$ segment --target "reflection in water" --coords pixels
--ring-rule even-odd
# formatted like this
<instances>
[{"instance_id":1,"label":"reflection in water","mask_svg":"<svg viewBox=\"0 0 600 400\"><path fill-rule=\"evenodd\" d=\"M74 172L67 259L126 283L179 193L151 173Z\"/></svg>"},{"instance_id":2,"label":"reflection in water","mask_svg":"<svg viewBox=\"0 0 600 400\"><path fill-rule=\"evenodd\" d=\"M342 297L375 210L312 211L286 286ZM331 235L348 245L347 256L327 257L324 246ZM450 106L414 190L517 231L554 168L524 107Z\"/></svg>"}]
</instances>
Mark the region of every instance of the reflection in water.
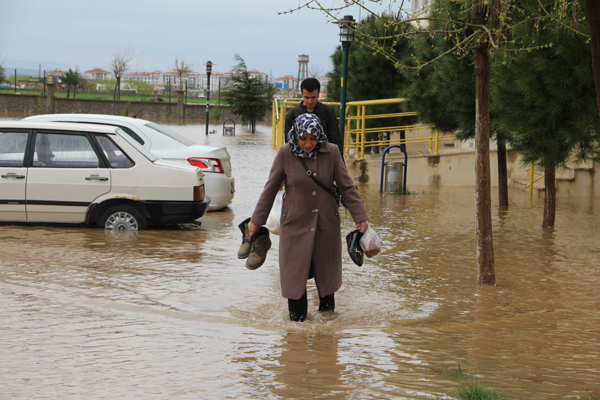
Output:
<instances>
[{"instance_id":1,"label":"reflection in water","mask_svg":"<svg viewBox=\"0 0 600 400\"><path fill-rule=\"evenodd\" d=\"M470 382L448 372L460 365L462 370L511 399L589 398L585 389L600 397L600 311L598 230L600 201L596 199L559 199L555 230L541 229L542 201L529 204L526 192L510 192L511 207L493 212L497 287L476 287L474 189L411 187L411 196L378 195L378 184L358 185L383 244L382 253L359 268L344 255L344 285L336 297L336 313L318 313L316 287L309 281L309 316L303 324L288 321L286 300L280 297L277 263L279 238L275 236L266 263L257 271L248 271L236 256L241 239L237 224L250 214L266 180L275 152L270 149L270 127L264 126L254 135L238 127L235 137L221 135L221 126L210 127L219 133L206 136L203 124L171 127L199 144L226 145L231 154L237 192L230 208L204 216L200 227L193 224L128 234L91 229L11 226L0 227L0 292L3 300L0 318L0 398L21 399L142 398L147 399L308 398L452 398L458 386ZM343 234L354 227L349 214L342 212Z\"/></svg>"}]
</instances>

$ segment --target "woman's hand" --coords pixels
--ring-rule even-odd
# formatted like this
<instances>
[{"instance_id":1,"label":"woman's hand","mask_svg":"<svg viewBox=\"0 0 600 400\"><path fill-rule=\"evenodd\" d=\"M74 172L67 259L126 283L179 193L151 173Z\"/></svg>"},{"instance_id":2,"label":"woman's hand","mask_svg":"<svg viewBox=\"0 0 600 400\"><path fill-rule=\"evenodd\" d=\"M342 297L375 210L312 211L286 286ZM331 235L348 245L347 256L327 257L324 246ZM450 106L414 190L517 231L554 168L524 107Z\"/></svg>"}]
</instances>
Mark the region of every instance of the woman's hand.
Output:
<instances>
[{"instance_id":1,"label":"woman's hand","mask_svg":"<svg viewBox=\"0 0 600 400\"><path fill-rule=\"evenodd\" d=\"M249 223L248 221L249 239L250 241L256 232L257 233L260 227L261 226L259 226L255 224L250 221Z\"/></svg>"},{"instance_id":2,"label":"woman's hand","mask_svg":"<svg viewBox=\"0 0 600 400\"><path fill-rule=\"evenodd\" d=\"M368 229L368 225L367 221L363 221L356 224L355 231L358 230L362 233L364 234L367 230Z\"/></svg>"}]
</instances>

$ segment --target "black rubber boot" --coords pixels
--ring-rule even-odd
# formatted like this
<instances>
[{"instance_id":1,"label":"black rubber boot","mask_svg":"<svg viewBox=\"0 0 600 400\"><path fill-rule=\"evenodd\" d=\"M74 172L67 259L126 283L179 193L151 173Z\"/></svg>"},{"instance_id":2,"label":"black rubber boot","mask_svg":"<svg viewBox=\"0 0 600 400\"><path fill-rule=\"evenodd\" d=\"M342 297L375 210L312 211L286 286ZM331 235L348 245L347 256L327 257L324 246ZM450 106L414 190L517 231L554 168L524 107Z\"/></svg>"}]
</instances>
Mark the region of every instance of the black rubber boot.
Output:
<instances>
[{"instance_id":1,"label":"black rubber boot","mask_svg":"<svg viewBox=\"0 0 600 400\"><path fill-rule=\"evenodd\" d=\"M335 307L334 293L328 295L321 298L320 299L318 311L334 311Z\"/></svg>"},{"instance_id":2,"label":"black rubber boot","mask_svg":"<svg viewBox=\"0 0 600 400\"><path fill-rule=\"evenodd\" d=\"M305 291L303 296L299 300L289 299L288 300L289 317L291 321L297 321L301 322L305 321L307 314L307 310L308 306L307 301L307 292Z\"/></svg>"}]
</instances>

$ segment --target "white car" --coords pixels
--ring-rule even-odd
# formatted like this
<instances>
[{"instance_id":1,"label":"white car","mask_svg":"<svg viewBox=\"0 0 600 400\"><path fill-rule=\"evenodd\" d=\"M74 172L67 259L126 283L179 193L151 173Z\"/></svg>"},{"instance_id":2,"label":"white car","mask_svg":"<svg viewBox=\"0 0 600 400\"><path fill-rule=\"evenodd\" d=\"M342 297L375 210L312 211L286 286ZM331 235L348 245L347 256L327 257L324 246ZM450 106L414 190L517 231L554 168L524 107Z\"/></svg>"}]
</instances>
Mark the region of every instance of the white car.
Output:
<instances>
[{"instance_id":1,"label":"white car","mask_svg":"<svg viewBox=\"0 0 600 400\"><path fill-rule=\"evenodd\" d=\"M105 125L118 126L147 149L160 158L188 165L192 165L201 168L205 175L205 182L207 194L211 199L209 211L214 211L227 207L232 201L235 190L231 168L230 155L225 147L217 147L198 145L191 141L161 125L146 120L128 117L94 114L48 114L24 118L28 121L44 121L86 123Z\"/></svg>"},{"instance_id":2,"label":"white car","mask_svg":"<svg viewBox=\"0 0 600 400\"><path fill-rule=\"evenodd\" d=\"M199 168L158 158L119 128L111 126L50 122L11 121L0 123L0 221L14 223L53 224L76 224L116 230L135 230L172 223L193 221L205 215L210 203L210 197L204 195L203 173Z\"/></svg>"}]
</instances>

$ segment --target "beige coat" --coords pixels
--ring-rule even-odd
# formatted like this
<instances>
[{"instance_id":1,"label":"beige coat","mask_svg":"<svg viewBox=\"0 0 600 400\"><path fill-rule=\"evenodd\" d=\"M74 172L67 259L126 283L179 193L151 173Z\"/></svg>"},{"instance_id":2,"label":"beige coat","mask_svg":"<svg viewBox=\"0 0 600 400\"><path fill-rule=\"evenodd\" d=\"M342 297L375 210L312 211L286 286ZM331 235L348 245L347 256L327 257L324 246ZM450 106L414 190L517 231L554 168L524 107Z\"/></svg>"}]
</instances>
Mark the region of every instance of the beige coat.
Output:
<instances>
[{"instance_id":1,"label":"beige coat","mask_svg":"<svg viewBox=\"0 0 600 400\"><path fill-rule=\"evenodd\" d=\"M260 197L251 219L253 223L260 226L265 224L272 205L281 183L285 181L286 193L282 210L279 260L281 289L283 297L297 300L303 296L310 268L312 262L319 298L338 291L342 282L342 245L339 212L337 204L333 196L320 187L308 176L299 159L291 151L289 143L281 147L273 163L268 180ZM337 145L326 143L314 159L304 159L308 168L315 173L316 178L330 188L335 181L353 218L356 223L366 221L368 217L364 204L343 162Z\"/></svg>"}]
</instances>

